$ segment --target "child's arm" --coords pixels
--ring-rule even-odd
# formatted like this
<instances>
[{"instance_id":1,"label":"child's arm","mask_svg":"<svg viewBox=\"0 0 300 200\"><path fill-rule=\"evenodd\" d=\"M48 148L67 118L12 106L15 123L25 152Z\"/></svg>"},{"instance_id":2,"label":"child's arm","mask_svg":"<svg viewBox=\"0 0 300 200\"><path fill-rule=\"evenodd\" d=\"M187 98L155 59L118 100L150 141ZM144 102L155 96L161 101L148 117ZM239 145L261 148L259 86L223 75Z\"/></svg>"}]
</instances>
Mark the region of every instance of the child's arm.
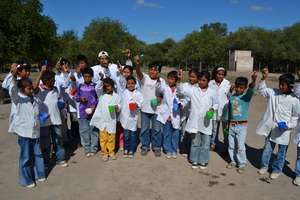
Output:
<instances>
[{"instance_id":1,"label":"child's arm","mask_svg":"<svg viewBox=\"0 0 300 200\"><path fill-rule=\"evenodd\" d=\"M180 83L177 87L177 96L185 96L190 97L192 94L193 93L190 86L186 83Z\"/></svg>"},{"instance_id":2,"label":"child's arm","mask_svg":"<svg viewBox=\"0 0 300 200\"><path fill-rule=\"evenodd\" d=\"M98 81L95 87L96 93L98 97L99 99L101 95L102 96L104 92L103 91L103 83L101 79L100 81Z\"/></svg>"},{"instance_id":3,"label":"child's arm","mask_svg":"<svg viewBox=\"0 0 300 200\"><path fill-rule=\"evenodd\" d=\"M6 75L2 83L2 88L6 88L5 89L9 90L11 83L12 85L14 74L16 74L16 65L17 67L16 63L13 63L11 66L10 72Z\"/></svg>"},{"instance_id":4,"label":"child's arm","mask_svg":"<svg viewBox=\"0 0 300 200\"><path fill-rule=\"evenodd\" d=\"M254 71L251 77L252 80L250 84L249 83L249 87L245 95L242 97L244 101L249 102L250 102L255 92L255 85L257 77L256 71Z\"/></svg>"},{"instance_id":5,"label":"child's arm","mask_svg":"<svg viewBox=\"0 0 300 200\"><path fill-rule=\"evenodd\" d=\"M141 70L141 61L139 56L135 56L134 59L134 63L136 67L136 72L138 79L142 81L143 79L143 74Z\"/></svg>"},{"instance_id":6,"label":"child's arm","mask_svg":"<svg viewBox=\"0 0 300 200\"><path fill-rule=\"evenodd\" d=\"M264 68L262 71L262 77L260 82L258 86L258 92L259 92L261 96L268 98L272 94L272 90L268 88L267 87L265 80L269 77L268 76L269 72L267 68Z\"/></svg>"},{"instance_id":7,"label":"child's arm","mask_svg":"<svg viewBox=\"0 0 300 200\"><path fill-rule=\"evenodd\" d=\"M292 108L292 112L291 121L286 123L288 124L287 125L288 129L292 129L297 127L298 121L300 114L300 101L298 100L296 100L293 104Z\"/></svg>"},{"instance_id":8,"label":"child's arm","mask_svg":"<svg viewBox=\"0 0 300 200\"><path fill-rule=\"evenodd\" d=\"M11 81L12 86L10 86L10 93L11 101L15 104L17 104L19 100L18 90L17 85L17 80L16 76L13 76L12 83Z\"/></svg>"}]
</instances>

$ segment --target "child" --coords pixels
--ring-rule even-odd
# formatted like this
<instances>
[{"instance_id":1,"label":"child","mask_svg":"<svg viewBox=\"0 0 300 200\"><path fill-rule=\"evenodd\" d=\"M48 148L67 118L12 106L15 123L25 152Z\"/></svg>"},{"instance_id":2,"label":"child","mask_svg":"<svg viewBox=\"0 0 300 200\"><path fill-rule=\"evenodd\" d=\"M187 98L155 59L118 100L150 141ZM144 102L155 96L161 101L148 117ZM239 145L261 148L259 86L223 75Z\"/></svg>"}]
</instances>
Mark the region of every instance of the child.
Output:
<instances>
[{"instance_id":1,"label":"child","mask_svg":"<svg viewBox=\"0 0 300 200\"><path fill-rule=\"evenodd\" d=\"M77 89L77 93L75 97L75 100L80 103L79 106L79 130L81 138L81 142L84 148L85 153L87 157L94 156L96 153L98 149L98 136L97 132L94 127L90 125L90 123L92 116L97 104L97 97L96 90L95 88L96 84L92 82L93 74L93 70L90 68L87 68L83 69L82 74L84 79L84 83L79 85Z\"/></svg>"},{"instance_id":2,"label":"child","mask_svg":"<svg viewBox=\"0 0 300 200\"><path fill-rule=\"evenodd\" d=\"M191 87L187 85L180 84L179 89L179 94L184 95L190 98L191 104L191 111L186 126L186 131L191 134L192 141L190 153L190 160L192 164L192 168L196 169L200 166L201 169L206 169L208 165L209 159L209 155L210 139L212 132L212 117L213 113L217 110L218 104L215 91L208 87L208 85L210 78L210 72L200 72L198 76L199 84L198 82L199 87Z\"/></svg>"},{"instance_id":3,"label":"child","mask_svg":"<svg viewBox=\"0 0 300 200\"><path fill-rule=\"evenodd\" d=\"M62 167L67 167L68 165L66 161L65 154L65 150L63 146L62 124L60 112L59 107L59 94L58 89L54 86L55 82L55 73L47 70L44 67L37 80L37 85L39 85L41 79L43 84L43 88L40 87L40 90L38 94L39 99L43 102L40 106L40 113L47 116L45 120L41 125L41 147L44 157L46 167L48 168L49 166L51 150L51 140L52 142L53 148L55 152L56 164Z\"/></svg>"},{"instance_id":4,"label":"child","mask_svg":"<svg viewBox=\"0 0 300 200\"><path fill-rule=\"evenodd\" d=\"M236 78L234 88L234 94L230 96L229 101L228 115L229 127L228 141L229 143L228 151L230 158L230 162L227 166L228 170L236 166L236 162L237 160L238 167L237 171L242 174L245 170L247 158L246 157L246 151L245 142L247 134L247 129L249 114L248 115L249 109L249 105L252 98L255 90L254 88L257 76L255 71L252 75L252 81L249 85L249 87L247 90L248 79L244 77L240 77Z\"/></svg>"},{"instance_id":5,"label":"child","mask_svg":"<svg viewBox=\"0 0 300 200\"><path fill-rule=\"evenodd\" d=\"M211 150L214 151L216 147L216 143L218 142L218 137L219 133L220 123L222 120L222 127L223 129L227 127L227 125L223 117L223 109L229 106L225 106L228 104L228 95L231 87L229 81L225 79L227 72L224 67L219 67L214 69L212 73L213 74L213 78L214 79L209 82L209 87L216 91L218 98L219 106L216 115L214 116L213 123L213 131L211 139L210 146ZM228 139L224 134L224 142L227 147L228 144Z\"/></svg>"},{"instance_id":6,"label":"child","mask_svg":"<svg viewBox=\"0 0 300 200\"><path fill-rule=\"evenodd\" d=\"M140 92L136 90L136 80L133 76L129 76L125 79L127 80L127 84L126 88L127 88L123 93L121 101L121 107L122 107L120 115L120 121L123 128L124 136L124 157L134 158L133 157L136 149L137 143L137 134L136 129L137 131L138 114L138 110L136 109L140 108L143 101L143 97L141 93Z\"/></svg>"},{"instance_id":7,"label":"child","mask_svg":"<svg viewBox=\"0 0 300 200\"><path fill-rule=\"evenodd\" d=\"M113 160L117 159L116 158L114 150L115 148L115 142L116 138L115 136L116 132L117 114L121 108L120 106L121 100L118 94L114 92L114 82L111 78L106 78L102 80L103 88L103 94L99 98L98 104L96 108L95 112L91 120L90 125L98 128L100 132L99 131L100 137L99 135L100 141L101 151L103 155L103 160L108 162L109 156Z\"/></svg>"},{"instance_id":8,"label":"child","mask_svg":"<svg viewBox=\"0 0 300 200\"><path fill-rule=\"evenodd\" d=\"M163 97L161 105L158 110L158 114L157 119L159 121L163 124L163 147L166 154L167 159L173 158L176 159L177 157L177 153L179 140L180 120L180 106L181 108L180 102L176 94L176 85L178 80L178 76L176 71L172 71L167 74L167 85L162 85L158 83L158 89L160 94L161 92Z\"/></svg>"},{"instance_id":9,"label":"child","mask_svg":"<svg viewBox=\"0 0 300 200\"><path fill-rule=\"evenodd\" d=\"M26 187L31 188L35 187L35 181L45 181L46 177L44 169L44 163L42 155L40 148L40 141L39 136L40 132L38 99L33 96L33 89L32 82L28 79L20 79L17 84L17 86L13 83L11 91L11 98L16 106L16 113L10 125L9 132L15 132L18 136L18 142L20 147L19 168L19 184Z\"/></svg>"},{"instance_id":10,"label":"child","mask_svg":"<svg viewBox=\"0 0 300 200\"><path fill-rule=\"evenodd\" d=\"M296 131L296 135L294 141L297 146L297 156L295 166L295 172L296 176L293 182L296 186L300 186L300 121L298 118L298 122ZM298 99L299 101L300 99L300 69L298 69L297 72L298 79L294 86L294 93Z\"/></svg>"},{"instance_id":11,"label":"child","mask_svg":"<svg viewBox=\"0 0 300 200\"><path fill-rule=\"evenodd\" d=\"M291 130L297 126L297 122L300 111L299 100L292 93L293 86L295 79L292 74L284 74L279 77L279 89L274 88L274 89L267 88L265 81L268 76L268 69L264 68L261 82L259 83L258 90L260 94L268 100L267 105L267 109L265 113L256 130L257 134L265 136L265 145L263 153L261 159L261 167L258 173L261 174L265 174L268 170L269 165L271 156L277 143L278 145L278 150L277 155L272 165L272 171L270 177L272 179L277 179L280 175L284 166L286 154L288 146L290 139Z\"/></svg>"},{"instance_id":12,"label":"child","mask_svg":"<svg viewBox=\"0 0 300 200\"><path fill-rule=\"evenodd\" d=\"M126 88L127 82L127 78L133 75L133 71L132 67L125 65L121 70L120 68L121 73L120 71L121 77L120 75L120 80L119 80L122 92L124 92ZM135 86L136 88L134 89L140 90L140 83L138 82L136 82Z\"/></svg>"},{"instance_id":13,"label":"child","mask_svg":"<svg viewBox=\"0 0 300 200\"><path fill-rule=\"evenodd\" d=\"M180 113L181 115L181 124L180 137L179 148L180 154L181 154L185 157L187 157L189 155L190 151L191 141L190 134L185 131L186 123L188 119L190 111L190 99L187 97L183 97L182 99L181 97L182 112ZM198 85L198 73L199 73L197 69L193 69L189 70L188 76L189 82L187 83L183 83L187 85L186 87L197 87Z\"/></svg>"},{"instance_id":14,"label":"child","mask_svg":"<svg viewBox=\"0 0 300 200\"><path fill-rule=\"evenodd\" d=\"M141 155L145 157L150 149L150 143L152 143L152 149L156 157L160 157L161 155L162 136L161 131L162 126L161 122L157 121L157 113L156 113L158 105L157 103L157 99L155 91L156 84L159 79L162 84L166 84L164 80L158 76L158 68L157 70L158 64L156 63L150 63L148 67L148 71L149 75L146 74L141 71L141 62L139 57L135 57L135 63L137 76L141 83L141 91L143 95L144 100L141 107L141 131L140 135L141 147ZM153 125L150 130L150 124Z\"/></svg>"}]
</instances>

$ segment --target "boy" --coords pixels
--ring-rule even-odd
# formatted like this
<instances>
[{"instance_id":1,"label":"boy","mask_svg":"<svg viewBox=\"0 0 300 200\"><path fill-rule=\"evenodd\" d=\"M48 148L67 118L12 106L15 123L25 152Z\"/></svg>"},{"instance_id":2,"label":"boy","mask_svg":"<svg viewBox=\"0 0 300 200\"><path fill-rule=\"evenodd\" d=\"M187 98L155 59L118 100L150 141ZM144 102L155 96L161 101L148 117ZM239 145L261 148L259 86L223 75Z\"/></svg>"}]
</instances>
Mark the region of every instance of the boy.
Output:
<instances>
[{"instance_id":1,"label":"boy","mask_svg":"<svg viewBox=\"0 0 300 200\"><path fill-rule=\"evenodd\" d=\"M144 100L142 104L141 111L141 131L140 135L141 147L141 155L146 156L150 148L150 143L152 143L152 149L156 157L161 157L161 147L162 139L161 130L162 126L161 122L157 121L157 113L156 111L158 106L157 103L157 99L155 90L158 80L160 80L161 84L165 84L165 81L158 76L157 63L152 63L148 66L148 70L149 76L141 71L141 62L139 57L135 57L135 63L137 76L141 83L141 90ZM150 130L150 122L152 126Z\"/></svg>"},{"instance_id":2,"label":"boy","mask_svg":"<svg viewBox=\"0 0 300 200\"><path fill-rule=\"evenodd\" d=\"M254 89L257 76L256 72L253 72L252 77L252 81L249 85L249 87L247 90L248 79L244 77L239 77L235 80L234 93L229 99L229 132L228 139L229 145L228 150L231 162L227 166L228 169L232 168L236 166L236 160L238 165L238 170L237 168L238 173L244 173L246 165L247 158L246 157L246 151L245 142L247 134L247 129L249 114L248 115L249 109L249 105L254 93Z\"/></svg>"},{"instance_id":3,"label":"boy","mask_svg":"<svg viewBox=\"0 0 300 200\"><path fill-rule=\"evenodd\" d=\"M267 68L264 68L263 71L262 79L259 84L258 90L260 94L268 100L267 104L267 108L265 113L257 128L256 134L265 136L265 145L263 153L261 159L261 169L257 172L261 175L267 173L271 156L277 143L278 145L278 150L276 158L272 165L272 171L270 177L272 179L277 179L280 175L284 166L286 154L288 146L290 140L290 136L292 129L296 127L298 118L300 112L300 108L299 101L292 92L293 87L295 80L294 76L291 74L284 74L279 77L279 89L275 88L267 88L265 81L267 78L269 73Z\"/></svg>"}]
</instances>

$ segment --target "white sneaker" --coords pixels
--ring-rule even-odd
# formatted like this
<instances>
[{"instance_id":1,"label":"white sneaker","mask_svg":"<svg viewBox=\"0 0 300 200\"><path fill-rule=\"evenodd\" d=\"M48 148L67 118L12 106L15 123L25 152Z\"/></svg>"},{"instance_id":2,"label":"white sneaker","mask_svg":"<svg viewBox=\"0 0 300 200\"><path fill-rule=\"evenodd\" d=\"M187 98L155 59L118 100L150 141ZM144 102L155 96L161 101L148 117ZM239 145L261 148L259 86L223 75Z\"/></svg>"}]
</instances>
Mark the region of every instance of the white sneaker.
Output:
<instances>
[{"instance_id":1,"label":"white sneaker","mask_svg":"<svg viewBox=\"0 0 300 200\"><path fill-rule=\"evenodd\" d=\"M33 188L37 186L35 185L37 184L33 183L29 185L24 186L27 188Z\"/></svg>"},{"instance_id":2,"label":"white sneaker","mask_svg":"<svg viewBox=\"0 0 300 200\"><path fill-rule=\"evenodd\" d=\"M91 156L90 153L86 153L86 155L85 153L86 157L90 157Z\"/></svg>"},{"instance_id":3,"label":"white sneaker","mask_svg":"<svg viewBox=\"0 0 300 200\"><path fill-rule=\"evenodd\" d=\"M173 158L172 157L171 154L167 153L169 154L166 154L166 158L169 159Z\"/></svg>"},{"instance_id":4,"label":"white sneaker","mask_svg":"<svg viewBox=\"0 0 300 200\"><path fill-rule=\"evenodd\" d=\"M41 182L45 182L46 180L46 178L39 178L41 179L37 179L37 181Z\"/></svg>"},{"instance_id":5,"label":"white sneaker","mask_svg":"<svg viewBox=\"0 0 300 200\"><path fill-rule=\"evenodd\" d=\"M107 156L106 154L102 156L102 160L105 162L107 162L109 159L108 154Z\"/></svg>"},{"instance_id":6,"label":"white sneaker","mask_svg":"<svg viewBox=\"0 0 300 200\"><path fill-rule=\"evenodd\" d=\"M198 169L199 167L200 166L196 163L192 163L192 167L191 165L192 169Z\"/></svg>"},{"instance_id":7,"label":"white sneaker","mask_svg":"<svg viewBox=\"0 0 300 200\"><path fill-rule=\"evenodd\" d=\"M90 154L90 156L95 156L97 154L93 152L88 154Z\"/></svg>"},{"instance_id":8,"label":"white sneaker","mask_svg":"<svg viewBox=\"0 0 300 200\"><path fill-rule=\"evenodd\" d=\"M296 186L300 186L300 176L297 176L294 180L293 182Z\"/></svg>"},{"instance_id":9,"label":"white sneaker","mask_svg":"<svg viewBox=\"0 0 300 200\"><path fill-rule=\"evenodd\" d=\"M176 153L175 155L174 153L172 156L173 159L176 159L177 157Z\"/></svg>"},{"instance_id":10,"label":"white sneaker","mask_svg":"<svg viewBox=\"0 0 300 200\"><path fill-rule=\"evenodd\" d=\"M262 168L257 172L261 175L263 175L267 173L268 171L268 169L266 168Z\"/></svg>"},{"instance_id":11,"label":"white sneaker","mask_svg":"<svg viewBox=\"0 0 300 200\"><path fill-rule=\"evenodd\" d=\"M271 179L277 179L280 175L280 173L274 173L272 172L270 176Z\"/></svg>"},{"instance_id":12,"label":"white sneaker","mask_svg":"<svg viewBox=\"0 0 300 200\"><path fill-rule=\"evenodd\" d=\"M63 167L68 167L68 163L65 161L61 161L57 163L58 166Z\"/></svg>"}]
</instances>

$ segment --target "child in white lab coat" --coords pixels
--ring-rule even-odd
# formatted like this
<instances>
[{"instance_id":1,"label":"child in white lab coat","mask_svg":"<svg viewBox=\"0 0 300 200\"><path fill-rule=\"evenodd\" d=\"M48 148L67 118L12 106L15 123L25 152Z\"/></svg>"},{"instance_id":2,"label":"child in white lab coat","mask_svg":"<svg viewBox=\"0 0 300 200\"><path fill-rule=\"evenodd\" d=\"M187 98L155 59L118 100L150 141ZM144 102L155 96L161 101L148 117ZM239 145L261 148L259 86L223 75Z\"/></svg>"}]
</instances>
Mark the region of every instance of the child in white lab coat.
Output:
<instances>
[{"instance_id":1,"label":"child in white lab coat","mask_svg":"<svg viewBox=\"0 0 300 200\"><path fill-rule=\"evenodd\" d=\"M98 104L96 108L95 112L91 120L90 125L98 128L100 132L99 134L101 151L103 155L103 160L108 162L109 158L115 160L116 158L114 150L115 149L116 133L117 116L117 112L119 112L121 108L121 101L120 97L114 90L114 82L111 78L106 78L102 80L103 88L103 94L99 96Z\"/></svg>"},{"instance_id":2,"label":"child in white lab coat","mask_svg":"<svg viewBox=\"0 0 300 200\"><path fill-rule=\"evenodd\" d=\"M294 141L297 146L297 156L295 166L295 170L296 176L293 182L296 186L300 186L300 121L298 118L298 122L296 130L296 135ZM300 69L298 69L297 73L298 79L295 84L294 87L294 93L299 100L300 100Z\"/></svg>"},{"instance_id":3,"label":"child in white lab coat","mask_svg":"<svg viewBox=\"0 0 300 200\"><path fill-rule=\"evenodd\" d=\"M210 72L200 72L198 76L199 83L199 87L190 87L180 83L179 89L179 93L186 96L190 98L191 104L191 111L186 126L186 131L192 134L191 137L192 139L191 150L189 158L192 164L192 168L196 169L200 166L201 169L206 169L208 165L209 159L210 138L212 134L212 117L217 109L218 108L218 104L215 91L208 87L208 85L210 78Z\"/></svg>"},{"instance_id":4,"label":"child in white lab coat","mask_svg":"<svg viewBox=\"0 0 300 200\"><path fill-rule=\"evenodd\" d=\"M161 102L161 106L158 108L157 113L158 114L157 119L159 121L163 124L163 148L167 158L169 159L172 158L177 159L177 153L179 141L180 125L180 115L181 107L180 102L176 94L176 86L178 79L177 71L172 71L167 74L167 84L161 84L158 81L157 88L158 92L161 94L163 98Z\"/></svg>"},{"instance_id":5,"label":"child in white lab coat","mask_svg":"<svg viewBox=\"0 0 300 200\"><path fill-rule=\"evenodd\" d=\"M40 131L39 112L38 99L33 96L33 89L32 82L28 79L20 79L17 83L17 86L13 80L13 85L11 91L11 97L12 101L16 106L16 112L14 118L13 118L9 128L9 132L17 133L18 137L18 143L20 147L19 166L19 184L26 187L30 188L35 187L35 181L45 181L46 179L43 157L40 148Z\"/></svg>"},{"instance_id":6,"label":"child in white lab coat","mask_svg":"<svg viewBox=\"0 0 300 200\"><path fill-rule=\"evenodd\" d=\"M141 93L141 92L136 89L136 79L132 76L128 76L126 79L127 82L126 87L122 95L121 102L121 104L120 121L123 128L124 138L124 157L134 158L133 157L136 150L137 142L137 133L138 113L140 108L143 101L143 97Z\"/></svg>"},{"instance_id":7,"label":"child in white lab coat","mask_svg":"<svg viewBox=\"0 0 300 200\"><path fill-rule=\"evenodd\" d=\"M258 87L258 91L263 97L267 98L267 109L263 117L256 130L257 134L265 136L265 145L263 153L261 159L261 169L259 170L259 174L264 174L268 171L270 159L276 144L278 145L278 150L276 158L272 165L272 172L270 176L271 179L277 179L281 173L284 166L286 155L287 150L290 139L291 130L296 127L298 118L300 111L300 105L299 101L292 92L293 85L295 81L294 75L290 74L284 74L279 77L279 89L276 88L272 89L267 87L265 81L268 76L268 70L266 67L263 71L263 75Z\"/></svg>"}]
</instances>

